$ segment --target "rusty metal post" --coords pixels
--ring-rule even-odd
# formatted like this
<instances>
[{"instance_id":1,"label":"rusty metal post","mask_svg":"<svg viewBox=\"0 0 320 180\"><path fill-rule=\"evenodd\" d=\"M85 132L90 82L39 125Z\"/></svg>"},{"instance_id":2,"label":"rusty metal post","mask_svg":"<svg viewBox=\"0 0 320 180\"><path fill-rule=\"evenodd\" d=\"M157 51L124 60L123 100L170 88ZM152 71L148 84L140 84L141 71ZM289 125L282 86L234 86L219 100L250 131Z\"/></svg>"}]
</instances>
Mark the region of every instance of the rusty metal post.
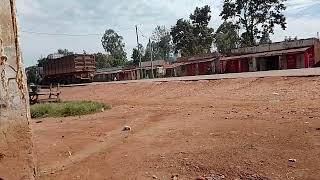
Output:
<instances>
[{"instance_id":1,"label":"rusty metal post","mask_svg":"<svg viewBox=\"0 0 320 180\"><path fill-rule=\"evenodd\" d=\"M28 94L26 84L25 74L21 59L21 53L19 47L19 43L16 17L15 0L0 0L0 178L5 180L14 179L32 180L35 179L35 172L33 160L33 149L31 131L29 125L30 116L29 113Z\"/></svg>"}]
</instances>

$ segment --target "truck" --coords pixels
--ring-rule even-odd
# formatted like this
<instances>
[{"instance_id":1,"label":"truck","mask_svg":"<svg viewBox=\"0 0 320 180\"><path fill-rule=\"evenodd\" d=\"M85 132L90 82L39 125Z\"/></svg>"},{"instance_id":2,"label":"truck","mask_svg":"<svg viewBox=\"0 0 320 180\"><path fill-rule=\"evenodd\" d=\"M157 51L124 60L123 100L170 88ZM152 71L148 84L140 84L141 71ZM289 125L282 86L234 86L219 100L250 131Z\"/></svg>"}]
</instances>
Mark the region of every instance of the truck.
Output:
<instances>
[{"instance_id":1,"label":"truck","mask_svg":"<svg viewBox=\"0 0 320 180\"><path fill-rule=\"evenodd\" d=\"M50 83L68 84L89 83L93 81L94 75L96 71L96 64L94 55L84 54L71 54L73 55L61 56L48 56L44 63L38 66L38 74L41 84L52 84Z\"/></svg>"}]
</instances>

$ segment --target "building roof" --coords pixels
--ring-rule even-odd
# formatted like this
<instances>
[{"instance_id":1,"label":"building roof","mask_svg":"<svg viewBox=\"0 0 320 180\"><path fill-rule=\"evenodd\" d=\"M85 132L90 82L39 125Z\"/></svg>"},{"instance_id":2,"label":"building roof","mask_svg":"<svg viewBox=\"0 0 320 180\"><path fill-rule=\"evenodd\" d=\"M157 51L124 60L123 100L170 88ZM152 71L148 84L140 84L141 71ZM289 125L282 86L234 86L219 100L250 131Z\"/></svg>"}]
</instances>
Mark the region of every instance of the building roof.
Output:
<instances>
[{"instance_id":1,"label":"building roof","mask_svg":"<svg viewBox=\"0 0 320 180\"><path fill-rule=\"evenodd\" d=\"M121 70L124 68L122 67L114 67L112 68L107 68L97 69L97 72L112 72L116 71Z\"/></svg>"},{"instance_id":2,"label":"building roof","mask_svg":"<svg viewBox=\"0 0 320 180\"><path fill-rule=\"evenodd\" d=\"M187 61L179 62L171 64L169 64L163 67L168 68L173 68L183 65L195 64L199 63L210 62L214 61L216 59L213 57L209 58L201 59L191 61Z\"/></svg>"},{"instance_id":3,"label":"building roof","mask_svg":"<svg viewBox=\"0 0 320 180\"><path fill-rule=\"evenodd\" d=\"M218 56L216 53L212 53L208 54L203 54L187 57L181 57L177 58L177 62L184 62L193 61L197 61L205 59L209 59L214 58Z\"/></svg>"},{"instance_id":4,"label":"building roof","mask_svg":"<svg viewBox=\"0 0 320 180\"><path fill-rule=\"evenodd\" d=\"M152 62L153 64L153 66L164 66L165 64L169 64L164 60L156 60ZM146 61L148 62L141 62L141 67L143 68L147 67L151 67L152 63L151 65L151 61Z\"/></svg>"},{"instance_id":5,"label":"building roof","mask_svg":"<svg viewBox=\"0 0 320 180\"><path fill-rule=\"evenodd\" d=\"M310 48L311 47L305 47L303 48L291 49L276 51L267 52L251 54L242 55L236 56L226 57L222 57L221 60L227 60L240 59L245 58L262 57L275 56L279 55L288 54L292 54L302 52L304 52Z\"/></svg>"},{"instance_id":6,"label":"building roof","mask_svg":"<svg viewBox=\"0 0 320 180\"><path fill-rule=\"evenodd\" d=\"M316 43L320 43L319 39L315 38L311 38L307 39L303 39L288 41L277 42L268 44L262 44L257 46L245 47L236 49L232 49L231 52L234 55L241 55L258 53L276 51L289 49L293 49L306 47L310 47L316 44Z\"/></svg>"}]
</instances>

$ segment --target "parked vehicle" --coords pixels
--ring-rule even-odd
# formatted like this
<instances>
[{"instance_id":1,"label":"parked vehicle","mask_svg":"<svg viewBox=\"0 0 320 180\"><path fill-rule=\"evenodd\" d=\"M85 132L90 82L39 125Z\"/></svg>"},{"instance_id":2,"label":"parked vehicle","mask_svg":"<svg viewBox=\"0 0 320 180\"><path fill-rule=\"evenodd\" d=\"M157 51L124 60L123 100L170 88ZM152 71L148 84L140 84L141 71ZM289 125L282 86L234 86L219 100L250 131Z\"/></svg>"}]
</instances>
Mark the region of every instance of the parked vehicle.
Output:
<instances>
[{"instance_id":1,"label":"parked vehicle","mask_svg":"<svg viewBox=\"0 0 320 180\"><path fill-rule=\"evenodd\" d=\"M45 63L39 69L39 77L41 80L41 84L46 84L55 83L66 84L85 83L92 82L96 69L96 64L94 55L82 54L75 54L56 58L48 57Z\"/></svg>"}]
</instances>

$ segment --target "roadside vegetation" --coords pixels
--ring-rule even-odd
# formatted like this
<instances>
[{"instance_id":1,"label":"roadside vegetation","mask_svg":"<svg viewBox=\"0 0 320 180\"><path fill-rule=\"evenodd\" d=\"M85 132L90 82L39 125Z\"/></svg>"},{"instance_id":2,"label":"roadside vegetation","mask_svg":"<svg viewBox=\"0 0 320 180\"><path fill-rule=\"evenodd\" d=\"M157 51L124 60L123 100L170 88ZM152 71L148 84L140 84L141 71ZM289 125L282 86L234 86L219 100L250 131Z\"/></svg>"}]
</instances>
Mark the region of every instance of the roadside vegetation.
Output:
<instances>
[{"instance_id":1,"label":"roadside vegetation","mask_svg":"<svg viewBox=\"0 0 320 180\"><path fill-rule=\"evenodd\" d=\"M40 104L36 104L31 106L31 117L34 118L57 117L58 117L79 116L89 114L98 113L96 112L101 112L107 109L111 109L111 106L109 105L104 104L90 101L71 101L69 102L52 103Z\"/></svg>"}]
</instances>

